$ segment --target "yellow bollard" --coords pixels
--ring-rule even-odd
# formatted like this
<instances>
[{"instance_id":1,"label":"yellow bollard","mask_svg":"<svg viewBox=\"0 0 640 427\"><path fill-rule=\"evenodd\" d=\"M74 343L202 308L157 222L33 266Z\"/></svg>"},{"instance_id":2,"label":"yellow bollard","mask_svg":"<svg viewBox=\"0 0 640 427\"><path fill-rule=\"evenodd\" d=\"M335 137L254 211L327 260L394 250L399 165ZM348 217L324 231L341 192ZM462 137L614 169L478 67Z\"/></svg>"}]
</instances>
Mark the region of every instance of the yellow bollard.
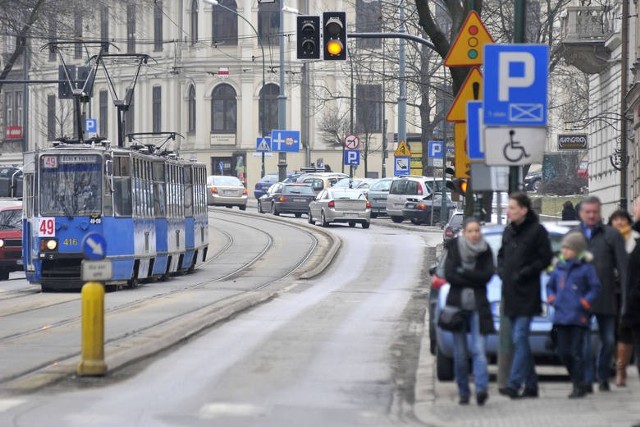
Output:
<instances>
[{"instance_id":1,"label":"yellow bollard","mask_svg":"<svg viewBox=\"0 0 640 427\"><path fill-rule=\"evenodd\" d=\"M82 353L81 360L77 367L77 375L82 376L103 376L106 372L107 367L104 361L104 286L98 282L86 282L82 288L81 294L82 298Z\"/></svg>"}]
</instances>

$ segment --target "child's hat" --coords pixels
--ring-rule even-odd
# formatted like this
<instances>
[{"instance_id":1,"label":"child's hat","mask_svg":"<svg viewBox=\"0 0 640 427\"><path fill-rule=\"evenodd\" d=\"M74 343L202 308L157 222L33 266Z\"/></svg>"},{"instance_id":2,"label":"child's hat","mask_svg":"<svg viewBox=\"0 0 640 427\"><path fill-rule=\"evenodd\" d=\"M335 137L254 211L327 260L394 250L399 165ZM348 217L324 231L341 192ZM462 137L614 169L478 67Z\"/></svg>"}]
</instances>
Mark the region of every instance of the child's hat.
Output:
<instances>
[{"instance_id":1,"label":"child's hat","mask_svg":"<svg viewBox=\"0 0 640 427\"><path fill-rule=\"evenodd\" d=\"M562 246L573 250L578 254L580 254L586 250L587 244L586 240L581 232L569 232L569 233L565 235L562 241Z\"/></svg>"}]
</instances>

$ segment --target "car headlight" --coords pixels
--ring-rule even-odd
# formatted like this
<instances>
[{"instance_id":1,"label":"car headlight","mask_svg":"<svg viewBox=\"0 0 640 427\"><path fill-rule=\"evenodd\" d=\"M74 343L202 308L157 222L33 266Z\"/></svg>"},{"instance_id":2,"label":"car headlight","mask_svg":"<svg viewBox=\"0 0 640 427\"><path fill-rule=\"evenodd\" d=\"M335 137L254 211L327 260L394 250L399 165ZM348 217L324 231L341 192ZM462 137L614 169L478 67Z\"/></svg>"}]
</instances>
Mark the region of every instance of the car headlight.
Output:
<instances>
[{"instance_id":1,"label":"car headlight","mask_svg":"<svg viewBox=\"0 0 640 427\"><path fill-rule=\"evenodd\" d=\"M40 243L40 250L43 251L47 251L45 250L51 251L55 250L57 247L57 240L55 239L48 239L44 240L43 238Z\"/></svg>"},{"instance_id":2,"label":"car headlight","mask_svg":"<svg viewBox=\"0 0 640 427\"><path fill-rule=\"evenodd\" d=\"M4 240L2 239L0 239L0 248L4 247Z\"/></svg>"}]
</instances>

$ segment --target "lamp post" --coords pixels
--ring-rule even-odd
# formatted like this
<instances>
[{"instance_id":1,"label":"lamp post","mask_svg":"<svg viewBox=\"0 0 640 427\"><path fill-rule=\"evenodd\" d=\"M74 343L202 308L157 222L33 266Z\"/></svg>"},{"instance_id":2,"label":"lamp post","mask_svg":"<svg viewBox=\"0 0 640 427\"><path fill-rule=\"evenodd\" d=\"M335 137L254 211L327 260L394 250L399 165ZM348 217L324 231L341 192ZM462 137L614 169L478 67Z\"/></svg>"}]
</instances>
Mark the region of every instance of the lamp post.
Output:
<instances>
[{"instance_id":1,"label":"lamp post","mask_svg":"<svg viewBox=\"0 0 640 427\"><path fill-rule=\"evenodd\" d=\"M210 4L213 6L218 6L236 15L246 22L254 32L256 35L261 49L262 61L262 86L261 90L262 94L260 98L260 108L262 115L259 114L261 136L264 136L265 130L265 118L266 114L264 101L265 97L264 89L266 80L265 75L265 56L262 38L253 24L241 14L234 10L222 4L220 4L218 0L204 0L205 2ZM265 154L263 150L261 157L261 177L265 177Z\"/></svg>"}]
</instances>

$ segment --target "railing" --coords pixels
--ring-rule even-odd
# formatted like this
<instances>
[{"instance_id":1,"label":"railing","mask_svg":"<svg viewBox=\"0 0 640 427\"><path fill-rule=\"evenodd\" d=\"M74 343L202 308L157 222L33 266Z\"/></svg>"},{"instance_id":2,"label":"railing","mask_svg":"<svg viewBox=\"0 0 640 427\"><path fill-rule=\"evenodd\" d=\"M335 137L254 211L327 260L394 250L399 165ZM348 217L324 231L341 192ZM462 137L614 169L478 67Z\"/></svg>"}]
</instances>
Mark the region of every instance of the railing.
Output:
<instances>
[{"instance_id":1,"label":"railing","mask_svg":"<svg viewBox=\"0 0 640 427\"><path fill-rule=\"evenodd\" d=\"M574 42L605 41L614 31L614 22L613 11L611 7L604 6L578 7L566 7L567 13L562 22L562 42Z\"/></svg>"}]
</instances>

